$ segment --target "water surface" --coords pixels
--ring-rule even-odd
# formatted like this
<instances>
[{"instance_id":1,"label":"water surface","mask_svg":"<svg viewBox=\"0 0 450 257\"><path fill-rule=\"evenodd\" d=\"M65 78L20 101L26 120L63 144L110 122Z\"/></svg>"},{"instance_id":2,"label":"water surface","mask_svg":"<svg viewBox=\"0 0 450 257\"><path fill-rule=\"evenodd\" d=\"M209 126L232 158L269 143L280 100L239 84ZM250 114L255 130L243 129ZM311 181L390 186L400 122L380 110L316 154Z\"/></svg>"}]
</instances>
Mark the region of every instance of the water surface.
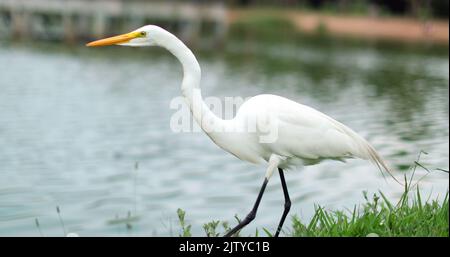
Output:
<instances>
[{"instance_id":1,"label":"water surface","mask_svg":"<svg viewBox=\"0 0 450 257\"><path fill-rule=\"evenodd\" d=\"M180 95L181 67L173 57L161 50L112 48L104 49L67 48L51 45L30 46L3 44L0 51L0 235L23 235L40 236L34 221L38 218L43 235L61 236L64 232L55 207L59 206L66 231L86 235L179 235L176 208L187 210L187 221L193 225L194 235L202 235L201 224L214 220L230 220L237 212L243 218L251 208L263 179L265 167L244 163L216 146L202 133L172 133L169 124L171 115L177 111L169 108L170 99ZM233 42L225 50L199 55L203 76L202 86L204 96L237 96L246 97L262 93L278 94L311 106L343 122L368 139L396 171L399 178L416 159L421 149L429 154L421 157L421 163L431 170L440 168L448 170L449 164L449 90L448 55L408 50L400 51L367 45L347 47L301 43L260 44ZM346 163L326 162L316 166L290 171L286 175L293 205L290 211L306 221L310 218L316 203L331 209L352 209L354 205L363 202L362 191L373 193L379 190L396 199L403 189L390 180L386 182L374 166L362 160L351 160ZM283 195L277 174L269 183L256 219L242 234L253 234L257 226L275 230L283 208ZM444 195L448 188L448 173L431 172L421 183L424 195L434 198ZM418 170L419 177L427 172Z\"/></svg>"}]
</instances>

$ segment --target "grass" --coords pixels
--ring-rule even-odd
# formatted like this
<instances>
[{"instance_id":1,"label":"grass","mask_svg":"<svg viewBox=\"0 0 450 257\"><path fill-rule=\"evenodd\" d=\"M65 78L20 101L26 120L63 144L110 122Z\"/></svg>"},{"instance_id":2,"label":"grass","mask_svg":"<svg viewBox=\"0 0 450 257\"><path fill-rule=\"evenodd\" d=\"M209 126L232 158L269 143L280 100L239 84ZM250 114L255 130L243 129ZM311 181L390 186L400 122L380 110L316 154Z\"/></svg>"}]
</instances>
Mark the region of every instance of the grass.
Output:
<instances>
[{"instance_id":1,"label":"grass","mask_svg":"<svg viewBox=\"0 0 450 257\"><path fill-rule=\"evenodd\" d=\"M287 229L286 236L303 237L364 237L368 236L379 237L449 237L449 191L441 199L423 200L418 183L423 177L415 183L411 182L417 167L425 168L416 161L410 178L404 177L404 190L400 198L396 203L390 200L380 191L369 198L366 191L362 193L366 202L359 206L355 206L352 211L331 211L319 206L315 207L315 212L310 221L306 223L295 215L292 218L292 227ZM228 222L212 221L202 226L206 236L221 236L231 229ZM186 224L184 211L179 208L178 213L182 232L179 236L191 236L191 226ZM264 236L273 236L267 229L263 228ZM257 229L253 236L261 235ZM220 228L224 232L217 232Z\"/></svg>"},{"instance_id":2,"label":"grass","mask_svg":"<svg viewBox=\"0 0 450 257\"><path fill-rule=\"evenodd\" d=\"M280 17L276 15L272 14L259 14L261 15L250 16L243 19L238 20L231 24L229 34L230 37L234 39L250 39L263 40L266 42L276 42L280 40L289 40L295 38L299 33L292 22L285 17Z\"/></svg>"},{"instance_id":3,"label":"grass","mask_svg":"<svg viewBox=\"0 0 450 257\"><path fill-rule=\"evenodd\" d=\"M365 193L364 195L366 202L359 211L356 207L350 214L342 211L327 211L320 207L317 208L315 213L309 224L304 224L294 215L293 222L292 236L323 237L348 236L354 237L363 236L370 236L407 237L411 236L432 237L449 237L449 211L448 192L442 202L435 200L428 202L423 202L418 186L413 197L409 196L409 191L405 190L400 200L395 205L380 191L380 196L374 195L370 200Z\"/></svg>"},{"instance_id":4,"label":"grass","mask_svg":"<svg viewBox=\"0 0 450 257\"><path fill-rule=\"evenodd\" d=\"M366 201L360 208L355 207L351 212L345 211L332 211L326 210L322 207L316 207L315 212L311 220L307 223L302 222L295 214L292 218L292 226L285 235L297 237L364 237L369 236L392 237L449 237L449 194L447 193L442 201L437 200L425 201L421 198L420 190L418 186L411 197L410 187L406 186L405 190L400 199L397 203L393 203L381 192L375 194L370 199L365 192L364 197ZM227 221L212 221L203 225L203 229L206 236L211 237L221 236L231 229ZM181 232L178 236L192 236L191 231L191 225L187 225L185 219L185 212L178 208L178 215L181 226ZM273 236L267 229L263 228L264 236ZM254 236L261 236L260 232L256 229ZM220 228L224 232L217 232Z\"/></svg>"}]
</instances>

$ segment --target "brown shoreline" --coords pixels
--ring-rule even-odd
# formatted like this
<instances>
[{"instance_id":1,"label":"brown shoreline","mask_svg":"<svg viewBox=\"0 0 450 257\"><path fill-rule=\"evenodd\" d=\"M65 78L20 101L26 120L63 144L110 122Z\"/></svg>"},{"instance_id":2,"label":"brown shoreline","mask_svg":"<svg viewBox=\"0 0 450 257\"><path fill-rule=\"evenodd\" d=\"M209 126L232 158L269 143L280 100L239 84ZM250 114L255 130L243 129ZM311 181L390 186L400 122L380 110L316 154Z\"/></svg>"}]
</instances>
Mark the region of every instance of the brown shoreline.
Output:
<instances>
[{"instance_id":1,"label":"brown shoreline","mask_svg":"<svg viewBox=\"0 0 450 257\"><path fill-rule=\"evenodd\" d=\"M401 17L381 17L359 16L346 16L326 14L302 11L282 10L254 10L232 9L228 11L228 20L230 24L240 20L244 20L255 16L274 17L288 19L295 27L301 31L311 33L317 31L319 27L325 28L328 33L340 36L347 36L361 38L390 40L410 42L429 42L441 44L449 44L449 24L448 20L433 20L421 21L413 18Z\"/></svg>"}]
</instances>

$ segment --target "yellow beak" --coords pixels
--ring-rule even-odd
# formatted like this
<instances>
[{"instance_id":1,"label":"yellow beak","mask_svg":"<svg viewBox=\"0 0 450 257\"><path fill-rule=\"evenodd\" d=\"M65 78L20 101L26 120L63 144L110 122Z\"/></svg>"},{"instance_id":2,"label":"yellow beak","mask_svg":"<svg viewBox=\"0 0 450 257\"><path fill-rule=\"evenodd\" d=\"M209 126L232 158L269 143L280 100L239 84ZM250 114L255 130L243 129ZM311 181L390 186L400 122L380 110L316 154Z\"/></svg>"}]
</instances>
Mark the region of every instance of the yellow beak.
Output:
<instances>
[{"instance_id":1,"label":"yellow beak","mask_svg":"<svg viewBox=\"0 0 450 257\"><path fill-rule=\"evenodd\" d=\"M133 39L141 36L141 33L139 32L131 32L129 33L120 35L94 41L87 44L85 45L89 47L94 47L111 45L129 42L129 41Z\"/></svg>"}]
</instances>

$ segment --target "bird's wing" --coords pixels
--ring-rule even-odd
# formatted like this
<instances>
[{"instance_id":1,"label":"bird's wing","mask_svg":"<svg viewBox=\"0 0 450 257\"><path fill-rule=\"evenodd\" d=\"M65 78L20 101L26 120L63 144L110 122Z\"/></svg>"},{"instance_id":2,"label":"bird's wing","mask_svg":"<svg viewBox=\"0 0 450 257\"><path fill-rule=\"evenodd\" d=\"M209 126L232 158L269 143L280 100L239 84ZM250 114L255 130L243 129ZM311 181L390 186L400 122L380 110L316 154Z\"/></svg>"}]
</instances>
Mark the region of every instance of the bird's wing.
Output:
<instances>
[{"instance_id":1,"label":"bird's wing","mask_svg":"<svg viewBox=\"0 0 450 257\"><path fill-rule=\"evenodd\" d=\"M355 157L366 158L365 154L362 154L360 150L357 146L355 138L337 123L332 119L310 107L295 103L296 104L278 105L276 115L278 124L280 145L286 146L285 150L297 157L311 159L342 158Z\"/></svg>"},{"instance_id":2,"label":"bird's wing","mask_svg":"<svg viewBox=\"0 0 450 257\"><path fill-rule=\"evenodd\" d=\"M324 114L312 108L278 96L271 96L264 100L268 112L273 114L276 118L278 125L278 141L270 146L272 151L277 152L282 155L310 159L338 159L352 157L356 157L369 160L375 164L380 170L388 172L396 181L400 183L392 174L390 169L373 147L363 138L351 129L343 124Z\"/></svg>"}]
</instances>

